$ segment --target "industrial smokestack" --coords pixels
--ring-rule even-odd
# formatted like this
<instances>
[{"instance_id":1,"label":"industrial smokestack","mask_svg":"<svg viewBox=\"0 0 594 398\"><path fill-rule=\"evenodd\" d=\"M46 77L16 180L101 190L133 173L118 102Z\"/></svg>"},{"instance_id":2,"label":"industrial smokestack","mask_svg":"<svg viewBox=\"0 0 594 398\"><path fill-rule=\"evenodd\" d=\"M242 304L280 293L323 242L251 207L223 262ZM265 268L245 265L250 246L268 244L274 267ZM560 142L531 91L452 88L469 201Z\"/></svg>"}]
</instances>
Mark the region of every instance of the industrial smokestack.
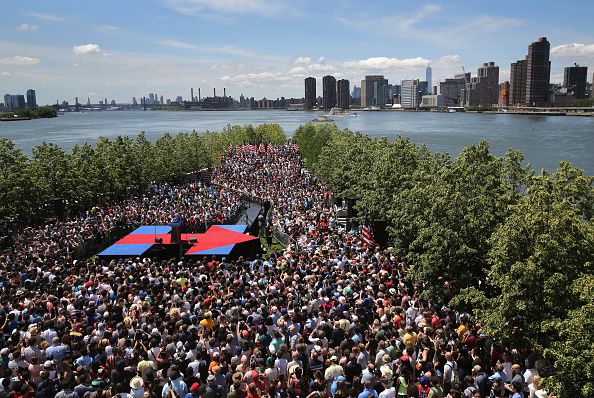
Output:
<instances>
[{"instance_id":1,"label":"industrial smokestack","mask_svg":"<svg viewBox=\"0 0 594 398\"><path fill-rule=\"evenodd\" d=\"M213 96L216 97L216 88L213 88Z\"/></svg>"},{"instance_id":2,"label":"industrial smokestack","mask_svg":"<svg viewBox=\"0 0 594 398\"><path fill-rule=\"evenodd\" d=\"M191 88L191 97L190 101L193 102L194 102L193 88Z\"/></svg>"},{"instance_id":3,"label":"industrial smokestack","mask_svg":"<svg viewBox=\"0 0 594 398\"><path fill-rule=\"evenodd\" d=\"M201 100L201 90L199 87L198 92L198 99L200 103Z\"/></svg>"},{"instance_id":4,"label":"industrial smokestack","mask_svg":"<svg viewBox=\"0 0 594 398\"><path fill-rule=\"evenodd\" d=\"M224 88L224 93L223 97L226 97L226 88Z\"/></svg>"}]
</instances>

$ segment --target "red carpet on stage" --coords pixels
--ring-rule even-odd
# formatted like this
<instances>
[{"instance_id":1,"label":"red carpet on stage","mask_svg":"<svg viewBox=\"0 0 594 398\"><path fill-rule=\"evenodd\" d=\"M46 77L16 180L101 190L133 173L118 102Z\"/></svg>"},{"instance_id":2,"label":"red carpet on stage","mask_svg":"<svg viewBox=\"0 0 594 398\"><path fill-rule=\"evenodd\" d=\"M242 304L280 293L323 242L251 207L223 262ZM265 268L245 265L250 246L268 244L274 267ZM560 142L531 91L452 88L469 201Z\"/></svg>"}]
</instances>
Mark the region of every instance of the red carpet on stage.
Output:
<instances>
[{"instance_id":1,"label":"red carpet on stage","mask_svg":"<svg viewBox=\"0 0 594 398\"><path fill-rule=\"evenodd\" d=\"M193 237L197 237L197 241L186 253L186 255L195 254L219 247L233 245L257 239L259 238L256 237L233 231L222 226L212 226L203 234L182 234L182 240L188 240Z\"/></svg>"},{"instance_id":2,"label":"red carpet on stage","mask_svg":"<svg viewBox=\"0 0 594 398\"><path fill-rule=\"evenodd\" d=\"M186 251L185 255L207 256L212 255L228 255L239 245L243 243L258 240L258 236L252 236L244 233L247 229L247 225L241 224L237 225L213 225L203 234L181 234L180 244L190 248ZM176 244L172 243L171 226L141 226L99 254L99 256L139 256L145 254L155 247L168 247L173 248ZM234 253L257 250L253 245L247 248L242 245ZM256 246L259 248L259 241Z\"/></svg>"}]
</instances>

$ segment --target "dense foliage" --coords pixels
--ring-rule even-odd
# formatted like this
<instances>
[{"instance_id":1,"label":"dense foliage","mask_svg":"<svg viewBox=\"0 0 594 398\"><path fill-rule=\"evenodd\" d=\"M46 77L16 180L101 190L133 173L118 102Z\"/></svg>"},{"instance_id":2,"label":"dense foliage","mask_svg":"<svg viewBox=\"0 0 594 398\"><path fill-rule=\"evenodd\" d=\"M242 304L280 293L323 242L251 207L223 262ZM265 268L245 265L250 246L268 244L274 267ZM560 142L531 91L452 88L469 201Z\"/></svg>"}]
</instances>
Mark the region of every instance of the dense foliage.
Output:
<instances>
[{"instance_id":1,"label":"dense foliage","mask_svg":"<svg viewBox=\"0 0 594 398\"><path fill-rule=\"evenodd\" d=\"M105 203L109 200L143 192L151 182L173 181L182 177L187 173L215 165L230 144L269 142L277 144L285 142L286 138L280 126L272 124L256 126L228 126L221 132L166 134L160 137L154 142L149 141L143 132L134 138L120 136L112 140L101 138L94 144L75 145L69 154L56 144L43 143L32 149L32 158L28 158L9 139L0 138L0 217L13 217L24 223L54 215L56 201L64 204L66 210L86 209Z\"/></svg>"},{"instance_id":2,"label":"dense foliage","mask_svg":"<svg viewBox=\"0 0 594 398\"><path fill-rule=\"evenodd\" d=\"M298 129L294 136L310 168L341 197L358 196L358 213L387 220L396 250L414 265L408 277L422 287L423 295L443 300L460 309L471 310L486 332L506 347L535 350L556 363L556 373L546 380L548 388L561 396L594 396L594 355L593 298L594 280L594 178L587 176L567 163L561 163L558 170L551 174L544 172L537 176L530 166L522 166L523 154L512 150L502 157L494 156L485 142L466 148L455 158L439 153L430 153L426 148L400 136L391 142L383 138L375 139L328 125L321 126L305 125Z\"/></svg>"},{"instance_id":3,"label":"dense foliage","mask_svg":"<svg viewBox=\"0 0 594 398\"><path fill-rule=\"evenodd\" d=\"M0 114L0 118L12 118L15 114L19 117L29 117L34 119L37 118L49 118L56 117L57 113L55 109L49 106L42 106L44 107L39 107L27 109L20 109L7 112Z\"/></svg>"}]
</instances>

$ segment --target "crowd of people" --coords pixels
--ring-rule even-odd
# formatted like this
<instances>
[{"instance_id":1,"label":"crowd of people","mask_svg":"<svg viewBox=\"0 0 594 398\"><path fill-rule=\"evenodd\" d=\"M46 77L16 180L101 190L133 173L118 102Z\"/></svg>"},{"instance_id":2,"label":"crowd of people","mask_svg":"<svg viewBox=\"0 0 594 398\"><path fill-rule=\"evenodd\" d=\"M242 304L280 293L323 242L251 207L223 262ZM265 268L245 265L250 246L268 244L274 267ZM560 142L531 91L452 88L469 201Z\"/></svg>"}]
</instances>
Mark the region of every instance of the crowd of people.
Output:
<instances>
[{"instance_id":1,"label":"crowd of people","mask_svg":"<svg viewBox=\"0 0 594 398\"><path fill-rule=\"evenodd\" d=\"M391 249L364 243L358 231L349 231L337 223L331 192L304 170L296 146L279 146L258 150L234 150L225 155L213 174L213 188L198 183L152 186L145 196L87 212L78 218L20 231L10 248L0 254L0 398L142 398L323 398L484 397L541 398L548 395L541 388L536 357L500 346L482 332L469 314L453 312L445 303L419 299L420 289L404 279L412 266L395 255ZM238 210L242 193L271 203L269 223L292 236L294 242L284 249L249 259L204 258L199 260L142 258L72 260L68 253L85 237L105 231L114 225L161 224L181 217L189 224L224 223Z\"/></svg>"},{"instance_id":2,"label":"crowd of people","mask_svg":"<svg viewBox=\"0 0 594 398\"><path fill-rule=\"evenodd\" d=\"M15 266L25 266L30 259L57 260L70 259L77 247L90 240L102 241L106 235L116 227L124 229L141 225L167 225L174 217L185 219L188 232L204 232L210 225L230 222L236 217L241 207L240 195L234 191L210 187L198 181L182 184L153 184L144 195L120 202L116 202L104 207L95 207L62 220L58 219L39 228L29 227L15 231L5 238L11 243L0 254Z\"/></svg>"}]
</instances>

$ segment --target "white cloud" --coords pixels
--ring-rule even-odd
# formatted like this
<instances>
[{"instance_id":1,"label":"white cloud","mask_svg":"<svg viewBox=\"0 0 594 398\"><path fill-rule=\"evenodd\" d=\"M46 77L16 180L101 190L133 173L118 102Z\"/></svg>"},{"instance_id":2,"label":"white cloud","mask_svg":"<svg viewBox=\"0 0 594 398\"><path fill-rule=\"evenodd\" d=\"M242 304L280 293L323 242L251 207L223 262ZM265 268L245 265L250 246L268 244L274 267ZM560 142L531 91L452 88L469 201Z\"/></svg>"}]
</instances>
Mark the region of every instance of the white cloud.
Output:
<instances>
[{"instance_id":1,"label":"white cloud","mask_svg":"<svg viewBox=\"0 0 594 398\"><path fill-rule=\"evenodd\" d=\"M318 62L320 63L324 63L326 59L325 57L321 56L320 58L319 56Z\"/></svg>"},{"instance_id":2,"label":"white cloud","mask_svg":"<svg viewBox=\"0 0 594 398\"><path fill-rule=\"evenodd\" d=\"M10 56L12 57L8 57L0 58L0 64L5 65L32 65L40 63L40 58L35 57L19 56Z\"/></svg>"},{"instance_id":3,"label":"white cloud","mask_svg":"<svg viewBox=\"0 0 594 398\"><path fill-rule=\"evenodd\" d=\"M294 15L298 12L290 3L284 0L249 0L251 1L241 0L169 0L168 5L179 13L195 16L205 16L204 14L211 12L230 14L250 14L259 16L272 17L284 15Z\"/></svg>"},{"instance_id":4,"label":"white cloud","mask_svg":"<svg viewBox=\"0 0 594 398\"><path fill-rule=\"evenodd\" d=\"M0 75L0 77L7 77L11 75L9 72L3 71L5 72L1 72Z\"/></svg>"},{"instance_id":5,"label":"white cloud","mask_svg":"<svg viewBox=\"0 0 594 398\"><path fill-rule=\"evenodd\" d=\"M443 64L453 63L456 64L456 63L460 63L461 59L461 57L460 56L456 54L457 55L447 55L443 56L433 62Z\"/></svg>"},{"instance_id":6,"label":"white cloud","mask_svg":"<svg viewBox=\"0 0 594 398\"><path fill-rule=\"evenodd\" d=\"M38 29L38 26L33 24L23 23L17 27L18 30L25 31L33 31Z\"/></svg>"},{"instance_id":7,"label":"white cloud","mask_svg":"<svg viewBox=\"0 0 594 398\"><path fill-rule=\"evenodd\" d=\"M554 47L550 51L553 56L559 58L584 57L594 57L594 44L569 43L571 44L565 44Z\"/></svg>"},{"instance_id":8,"label":"white cloud","mask_svg":"<svg viewBox=\"0 0 594 398\"><path fill-rule=\"evenodd\" d=\"M294 67L289 70L290 75L291 74L301 74L306 72L306 69L303 67Z\"/></svg>"},{"instance_id":9,"label":"white cloud","mask_svg":"<svg viewBox=\"0 0 594 398\"><path fill-rule=\"evenodd\" d=\"M383 57L373 57L362 60L344 62L344 66L348 68L363 70L384 70L394 68L418 68L427 66L430 62L430 60L420 57L403 59Z\"/></svg>"},{"instance_id":10,"label":"white cloud","mask_svg":"<svg viewBox=\"0 0 594 398\"><path fill-rule=\"evenodd\" d=\"M73 50L74 54L79 55L83 55L87 54L100 52L101 50L100 46L97 44L87 44L85 45L73 46Z\"/></svg>"},{"instance_id":11,"label":"white cloud","mask_svg":"<svg viewBox=\"0 0 594 398\"><path fill-rule=\"evenodd\" d=\"M58 22L63 21L63 18L54 15L37 13L29 13L28 16L31 16L42 20L48 22Z\"/></svg>"},{"instance_id":12,"label":"white cloud","mask_svg":"<svg viewBox=\"0 0 594 398\"><path fill-rule=\"evenodd\" d=\"M309 71L320 72L324 72L335 71L336 67L335 66L323 63L319 63L315 64L312 64L308 66Z\"/></svg>"},{"instance_id":13,"label":"white cloud","mask_svg":"<svg viewBox=\"0 0 594 398\"><path fill-rule=\"evenodd\" d=\"M302 65L306 65L311 63L311 58L309 57L298 57L294 62L295 64Z\"/></svg>"},{"instance_id":14,"label":"white cloud","mask_svg":"<svg viewBox=\"0 0 594 398\"><path fill-rule=\"evenodd\" d=\"M228 82L242 86L251 86L256 83L271 82L284 82L292 79L294 77L286 76L282 73L278 72L270 72L265 72L240 74L235 76L231 76L227 75L221 77L219 80L224 82Z\"/></svg>"},{"instance_id":15,"label":"white cloud","mask_svg":"<svg viewBox=\"0 0 594 398\"><path fill-rule=\"evenodd\" d=\"M158 45L159 44L170 47L188 49L196 49L196 46L193 45L189 43L176 40L172 39L164 39L166 40L162 40L158 41Z\"/></svg>"}]
</instances>

